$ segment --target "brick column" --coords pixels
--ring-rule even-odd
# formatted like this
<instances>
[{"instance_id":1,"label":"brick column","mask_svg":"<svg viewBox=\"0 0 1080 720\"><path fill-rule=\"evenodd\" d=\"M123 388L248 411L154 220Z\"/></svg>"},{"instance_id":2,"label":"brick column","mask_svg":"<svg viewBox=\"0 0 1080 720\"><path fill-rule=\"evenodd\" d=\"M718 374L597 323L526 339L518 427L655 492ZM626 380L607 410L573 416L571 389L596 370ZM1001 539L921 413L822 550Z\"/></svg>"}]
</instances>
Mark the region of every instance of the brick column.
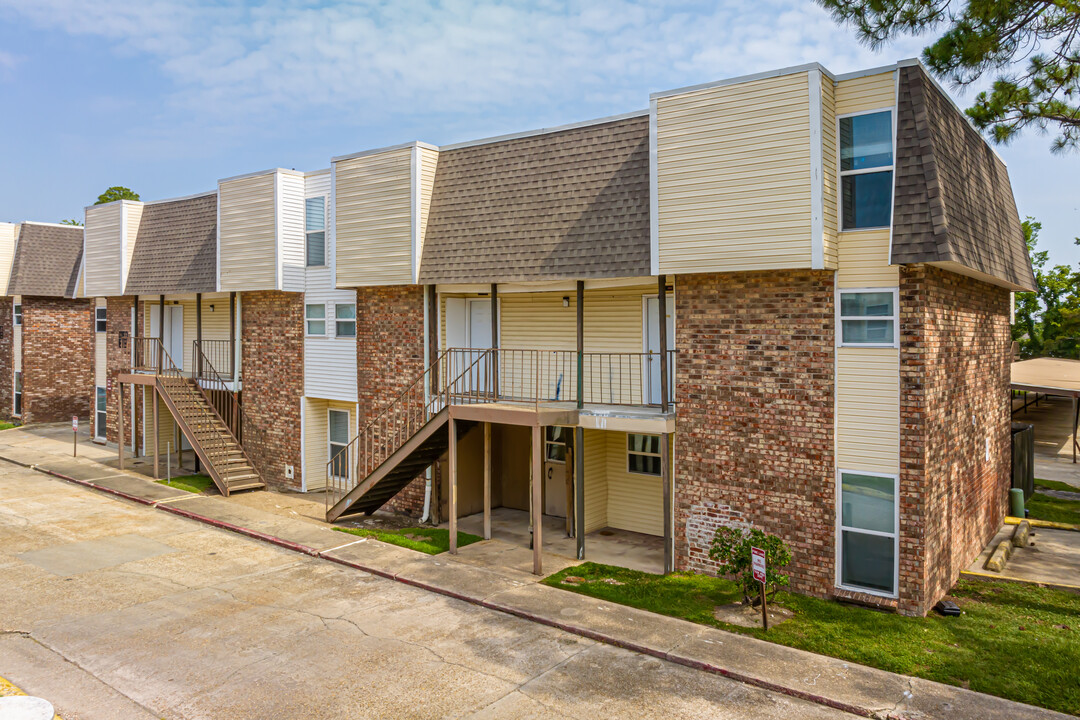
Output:
<instances>
[{"instance_id":1,"label":"brick column","mask_svg":"<svg viewBox=\"0 0 1080 720\"><path fill-rule=\"evenodd\" d=\"M94 380L93 361L94 344L93 301L33 296L23 298L23 422L56 422L68 420L76 414L86 423L90 414Z\"/></svg>"}]
</instances>

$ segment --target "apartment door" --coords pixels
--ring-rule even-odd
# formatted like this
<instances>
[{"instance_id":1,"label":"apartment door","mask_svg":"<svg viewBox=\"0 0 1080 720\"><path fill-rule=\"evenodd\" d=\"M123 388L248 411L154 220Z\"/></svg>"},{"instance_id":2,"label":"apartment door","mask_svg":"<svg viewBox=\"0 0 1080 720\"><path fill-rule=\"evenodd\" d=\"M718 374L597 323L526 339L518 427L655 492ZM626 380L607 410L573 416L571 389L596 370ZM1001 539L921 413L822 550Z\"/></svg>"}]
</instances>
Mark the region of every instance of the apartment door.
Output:
<instances>
[{"instance_id":1,"label":"apartment door","mask_svg":"<svg viewBox=\"0 0 1080 720\"><path fill-rule=\"evenodd\" d=\"M661 383L659 355L660 348L659 333L659 303L657 297L646 297L645 302L645 318L644 322L645 330L645 353L653 353L645 358L645 375L647 379L647 403L661 405ZM673 350L675 346L675 332L673 316L674 298L669 295L666 302L667 338L667 346L669 350ZM669 388L673 388L674 374L674 363L670 363L668 372Z\"/></svg>"},{"instance_id":2,"label":"apartment door","mask_svg":"<svg viewBox=\"0 0 1080 720\"><path fill-rule=\"evenodd\" d=\"M159 328L160 320L158 307L155 305L146 307L150 314L150 337L160 338L165 351L177 368L182 370L184 366L183 318L183 307L179 305L166 306L164 314L164 332Z\"/></svg>"},{"instance_id":3,"label":"apartment door","mask_svg":"<svg viewBox=\"0 0 1080 720\"><path fill-rule=\"evenodd\" d=\"M567 514L566 460L567 439L572 431L571 427L549 426L545 428L544 461L544 514L552 516L565 518Z\"/></svg>"}]
</instances>

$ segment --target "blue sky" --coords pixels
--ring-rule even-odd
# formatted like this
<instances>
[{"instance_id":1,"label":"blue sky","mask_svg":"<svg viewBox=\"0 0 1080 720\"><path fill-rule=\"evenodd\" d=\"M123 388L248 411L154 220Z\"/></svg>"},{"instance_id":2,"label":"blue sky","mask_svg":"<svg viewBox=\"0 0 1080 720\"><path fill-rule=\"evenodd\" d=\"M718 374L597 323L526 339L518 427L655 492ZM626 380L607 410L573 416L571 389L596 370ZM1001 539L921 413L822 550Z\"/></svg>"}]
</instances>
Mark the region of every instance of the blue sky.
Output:
<instances>
[{"instance_id":1,"label":"blue sky","mask_svg":"<svg viewBox=\"0 0 1080 720\"><path fill-rule=\"evenodd\" d=\"M223 0L0 0L0 138L0 220L54 220L82 216L82 209L109 185L127 185L149 201L213 189L218 178L279 166L308 170L327 167L331 156L417 139L441 144L566 123L646 108L650 92L813 61L839 74L918 55L923 43L909 38L873 53L812 3L793 0L681 3L648 0L501 2L271 2L258 6ZM1021 213L1043 221L1042 245L1056 262L1076 263L1080 250L1071 241L1080 231L1080 155L1052 156L1048 138L1032 134L999 151L1008 163Z\"/></svg>"}]
</instances>

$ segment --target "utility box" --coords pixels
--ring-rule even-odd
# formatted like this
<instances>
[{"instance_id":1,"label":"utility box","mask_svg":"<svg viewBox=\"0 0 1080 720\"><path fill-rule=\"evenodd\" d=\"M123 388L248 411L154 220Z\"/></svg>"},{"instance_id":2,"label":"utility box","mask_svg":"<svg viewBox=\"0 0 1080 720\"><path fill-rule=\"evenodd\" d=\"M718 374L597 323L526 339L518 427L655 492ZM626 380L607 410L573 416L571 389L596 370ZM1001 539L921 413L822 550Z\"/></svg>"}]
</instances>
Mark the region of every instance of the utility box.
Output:
<instances>
[{"instance_id":1,"label":"utility box","mask_svg":"<svg viewBox=\"0 0 1080 720\"><path fill-rule=\"evenodd\" d=\"M1014 422L1012 426L1012 488L1023 489L1025 501L1029 500L1034 491L1034 425Z\"/></svg>"}]
</instances>

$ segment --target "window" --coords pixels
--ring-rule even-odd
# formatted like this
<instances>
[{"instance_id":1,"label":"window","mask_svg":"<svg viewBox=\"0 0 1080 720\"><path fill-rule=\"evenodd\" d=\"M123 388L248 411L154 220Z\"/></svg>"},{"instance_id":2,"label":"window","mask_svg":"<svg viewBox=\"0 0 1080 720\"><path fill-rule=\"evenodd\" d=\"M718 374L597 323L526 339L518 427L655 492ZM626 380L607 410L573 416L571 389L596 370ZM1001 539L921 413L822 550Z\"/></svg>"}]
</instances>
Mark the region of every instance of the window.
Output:
<instances>
[{"instance_id":1,"label":"window","mask_svg":"<svg viewBox=\"0 0 1080 720\"><path fill-rule=\"evenodd\" d=\"M627 435L628 441L628 471L631 473L661 476L660 436L654 435L647 435L631 433Z\"/></svg>"},{"instance_id":2,"label":"window","mask_svg":"<svg viewBox=\"0 0 1080 720\"><path fill-rule=\"evenodd\" d=\"M308 335L326 335L326 308L325 304L306 304L306 323Z\"/></svg>"},{"instance_id":3,"label":"window","mask_svg":"<svg viewBox=\"0 0 1080 720\"><path fill-rule=\"evenodd\" d=\"M347 447L349 442L349 412L340 410L329 410L329 416L328 420L329 456L331 464L331 477L348 480L349 474L349 468Z\"/></svg>"},{"instance_id":4,"label":"window","mask_svg":"<svg viewBox=\"0 0 1080 720\"><path fill-rule=\"evenodd\" d=\"M95 328L96 332L102 333L106 332L107 324L107 307L95 307Z\"/></svg>"},{"instance_id":5,"label":"window","mask_svg":"<svg viewBox=\"0 0 1080 720\"><path fill-rule=\"evenodd\" d=\"M353 304L335 304L335 314L336 336L341 337L356 337L356 306Z\"/></svg>"},{"instance_id":6,"label":"window","mask_svg":"<svg viewBox=\"0 0 1080 720\"><path fill-rule=\"evenodd\" d=\"M891 110L844 117L839 118L841 201L842 229L847 230L890 226L891 221L893 173L893 131Z\"/></svg>"},{"instance_id":7,"label":"window","mask_svg":"<svg viewBox=\"0 0 1080 720\"><path fill-rule=\"evenodd\" d=\"M96 386L96 393L95 419L94 430L94 436L98 439L104 439L106 434L106 387Z\"/></svg>"},{"instance_id":8,"label":"window","mask_svg":"<svg viewBox=\"0 0 1080 720\"><path fill-rule=\"evenodd\" d=\"M310 267L326 265L326 254L325 231L326 225L325 196L306 198L305 209L306 253L306 265Z\"/></svg>"},{"instance_id":9,"label":"window","mask_svg":"<svg viewBox=\"0 0 1080 720\"><path fill-rule=\"evenodd\" d=\"M19 302L14 305L14 325L18 326L22 326L22 306Z\"/></svg>"},{"instance_id":10,"label":"window","mask_svg":"<svg viewBox=\"0 0 1080 720\"><path fill-rule=\"evenodd\" d=\"M839 305L841 334L841 345L886 346L895 346L897 337L896 290L892 289L848 291L840 291Z\"/></svg>"},{"instance_id":11,"label":"window","mask_svg":"<svg viewBox=\"0 0 1080 720\"><path fill-rule=\"evenodd\" d=\"M21 415L22 405L22 373L17 370L14 374L14 415L19 416Z\"/></svg>"},{"instance_id":12,"label":"window","mask_svg":"<svg viewBox=\"0 0 1080 720\"><path fill-rule=\"evenodd\" d=\"M548 426L545 430L545 460L552 462L565 463L567 451L567 440L571 429L557 426Z\"/></svg>"},{"instance_id":13,"label":"window","mask_svg":"<svg viewBox=\"0 0 1080 720\"><path fill-rule=\"evenodd\" d=\"M839 543L840 547L839 582L842 587L894 596L896 590L897 562L896 493L897 477L890 476L853 473L840 471L840 492Z\"/></svg>"}]
</instances>

